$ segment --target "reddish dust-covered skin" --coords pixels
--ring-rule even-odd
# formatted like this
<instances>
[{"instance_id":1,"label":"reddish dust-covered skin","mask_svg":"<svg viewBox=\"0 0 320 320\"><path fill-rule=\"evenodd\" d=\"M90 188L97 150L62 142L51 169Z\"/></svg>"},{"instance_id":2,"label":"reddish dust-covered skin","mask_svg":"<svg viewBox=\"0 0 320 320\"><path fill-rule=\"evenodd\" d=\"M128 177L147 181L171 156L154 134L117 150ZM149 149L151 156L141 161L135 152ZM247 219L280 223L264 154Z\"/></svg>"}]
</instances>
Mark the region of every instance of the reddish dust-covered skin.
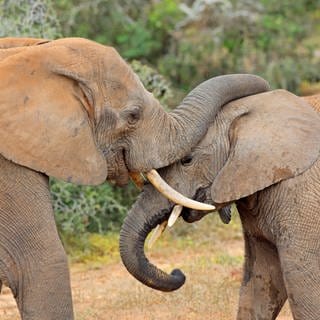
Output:
<instances>
[{"instance_id":1,"label":"reddish dust-covered skin","mask_svg":"<svg viewBox=\"0 0 320 320\"><path fill-rule=\"evenodd\" d=\"M314 94L316 95L301 97L310 104L316 111L320 112L320 94Z\"/></svg>"}]
</instances>

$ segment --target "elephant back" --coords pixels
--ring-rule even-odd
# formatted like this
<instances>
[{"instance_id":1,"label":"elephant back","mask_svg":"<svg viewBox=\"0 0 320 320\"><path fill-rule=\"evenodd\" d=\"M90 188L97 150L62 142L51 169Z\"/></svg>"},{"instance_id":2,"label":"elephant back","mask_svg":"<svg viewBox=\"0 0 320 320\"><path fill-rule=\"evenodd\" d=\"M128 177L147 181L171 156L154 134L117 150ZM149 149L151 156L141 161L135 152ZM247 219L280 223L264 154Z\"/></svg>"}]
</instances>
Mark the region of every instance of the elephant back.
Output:
<instances>
[{"instance_id":1,"label":"elephant back","mask_svg":"<svg viewBox=\"0 0 320 320\"><path fill-rule=\"evenodd\" d=\"M320 94L315 94L317 95L307 96L303 97L303 99L307 102L318 112L320 112Z\"/></svg>"}]
</instances>

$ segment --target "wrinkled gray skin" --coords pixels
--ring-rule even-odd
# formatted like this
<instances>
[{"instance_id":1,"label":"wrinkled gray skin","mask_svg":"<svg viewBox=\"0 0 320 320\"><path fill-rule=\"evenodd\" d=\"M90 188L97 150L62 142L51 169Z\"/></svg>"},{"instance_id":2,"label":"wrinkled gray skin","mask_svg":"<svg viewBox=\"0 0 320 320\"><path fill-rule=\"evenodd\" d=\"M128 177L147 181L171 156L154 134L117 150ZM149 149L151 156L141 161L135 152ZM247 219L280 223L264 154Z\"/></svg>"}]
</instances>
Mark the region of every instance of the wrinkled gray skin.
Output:
<instances>
[{"instance_id":1,"label":"wrinkled gray skin","mask_svg":"<svg viewBox=\"0 0 320 320\"><path fill-rule=\"evenodd\" d=\"M218 108L225 103L236 98L268 90L268 85L263 79L250 75L233 75L211 79L196 88L174 112L166 113L158 102L143 86L136 75L114 49L83 39L62 39L54 41L44 41L40 39L1 39L0 44L0 84L0 129L1 133L0 160L0 281L10 287L16 299L21 316L25 320L60 320L73 319L72 303L67 258L56 231L48 185L48 176L54 176L72 182L86 184L100 184L107 179L114 180L121 185L127 182L129 172L144 171L165 166L175 161L189 152L205 133Z\"/></svg>"},{"instance_id":2,"label":"wrinkled gray skin","mask_svg":"<svg viewBox=\"0 0 320 320\"><path fill-rule=\"evenodd\" d=\"M268 90L268 84L262 78L252 75L229 75L210 79L199 86L172 112L167 113L156 99L143 86L136 74L114 49L85 39L77 38L68 38L51 41L30 40L33 45L25 47L18 47L2 49L7 43L20 44L10 39L0 40L0 120L0 133L3 140L0 146L0 154L16 163L57 178L75 183L88 185L101 184L107 179L113 180L120 185L127 184L129 172L145 172L169 165L187 154L192 146L197 144L205 133L218 108L222 105L237 98Z\"/></svg>"},{"instance_id":3,"label":"wrinkled gray skin","mask_svg":"<svg viewBox=\"0 0 320 320\"><path fill-rule=\"evenodd\" d=\"M171 185L183 194L199 201L215 204L217 209L226 208L234 201L241 216L245 245L245 259L237 319L241 320L260 319L268 320L275 319L284 303L288 298L294 319L319 320L320 310L320 217L319 213L320 195L320 117L312 108L301 99L284 91L280 90L241 99L225 106L217 115L206 135L190 154L178 162L158 172ZM150 184L145 184L143 191L126 218L121 231L120 244L121 257L129 272L140 281L153 288L164 291L172 291L183 285L185 278L180 270L175 270L169 276L149 262L144 255L143 248L144 241L149 232L158 224L167 219L174 205L155 190ZM185 221L194 222L207 214L191 210L184 209L182 214Z\"/></svg>"}]
</instances>

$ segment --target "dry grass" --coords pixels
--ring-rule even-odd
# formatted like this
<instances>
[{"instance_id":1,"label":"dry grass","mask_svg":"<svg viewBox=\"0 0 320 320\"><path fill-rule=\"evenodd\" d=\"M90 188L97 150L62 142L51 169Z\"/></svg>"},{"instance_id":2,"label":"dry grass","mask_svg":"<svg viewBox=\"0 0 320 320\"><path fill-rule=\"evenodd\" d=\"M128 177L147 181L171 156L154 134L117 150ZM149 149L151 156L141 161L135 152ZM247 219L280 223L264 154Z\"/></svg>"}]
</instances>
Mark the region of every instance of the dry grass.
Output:
<instances>
[{"instance_id":1,"label":"dry grass","mask_svg":"<svg viewBox=\"0 0 320 320\"><path fill-rule=\"evenodd\" d=\"M192 320L207 320L211 319L226 320L235 319L240 281L241 281L243 254L243 246L240 227L236 217L230 226L223 225L218 221L218 217L211 216L204 219L197 224L191 225L180 223L174 231L170 230L148 255L151 261L168 272L177 267L181 268L187 276L187 283L177 292L167 293L157 292L140 284L127 273L117 257L107 264L92 263L73 265L71 269L73 294L76 316L76 320L130 320L134 319L143 320ZM15 304L7 288L0 298L0 320L14 320L19 319ZM292 319L287 305L277 319L286 320Z\"/></svg>"}]
</instances>

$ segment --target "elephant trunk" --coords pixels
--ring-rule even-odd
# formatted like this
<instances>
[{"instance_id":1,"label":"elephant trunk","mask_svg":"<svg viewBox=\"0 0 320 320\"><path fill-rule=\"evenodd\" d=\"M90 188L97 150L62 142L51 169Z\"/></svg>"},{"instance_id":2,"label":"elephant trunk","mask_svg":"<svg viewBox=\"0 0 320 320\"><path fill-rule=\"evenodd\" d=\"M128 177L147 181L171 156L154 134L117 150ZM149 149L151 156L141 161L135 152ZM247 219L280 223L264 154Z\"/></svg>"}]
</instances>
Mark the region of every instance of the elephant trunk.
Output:
<instances>
[{"instance_id":1,"label":"elephant trunk","mask_svg":"<svg viewBox=\"0 0 320 320\"><path fill-rule=\"evenodd\" d=\"M147 236L154 227L160 222L168 219L169 211L163 210L149 219L143 206L144 201L138 201L130 211L127 216L123 224L120 234L120 254L123 262L128 271L138 280L144 284L154 289L167 292L175 290L181 287L185 281L185 276L180 270L176 269L172 271L170 275L165 273L149 262L144 253L144 243Z\"/></svg>"},{"instance_id":2,"label":"elephant trunk","mask_svg":"<svg viewBox=\"0 0 320 320\"><path fill-rule=\"evenodd\" d=\"M131 154L126 154L126 160L135 164L140 163L140 167L132 166L136 170L146 172L154 168L164 167L180 159L190 152L191 148L200 141L215 118L222 106L235 99L269 90L267 82L261 78L253 75L228 75L210 79L202 83L192 91L174 111L167 113L159 106L154 114L148 115L150 120L142 130L142 134L137 135L135 142L135 147L139 152ZM160 199L159 195L150 190L151 186L146 184L144 190L124 221L120 235L120 253L124 264L130 273L137 279L149 287L163 291L173 291L184 285L185 277L180 270L175 270L169 275L160 270L149 262L144 253L144 243L148 234L155 226L168 219L172 205L165 198ZM150 144L150 136L146 134L149 127L153 128L152 136L153 140ZM154 203L158 208L152 208ZM155 201L166 202L160 204ZM167 208L160 211L159 208ZM135 159L136 155L140 157Z\"/></svg>"},{"instance_id":3,"label":"elephant trunk","mask_svg":"<svg viewBox=\"0 0 320 320\"><path fill-rule=\"evenodd\" d=\"M234 74L215 77L208 80L200 84L187 95L179 106L170 113L166 113L161 106L152 108L152 115L149 115L148 127L143 127L138 137L134 142L134 147L135 153L130 154L131 149L126 157L130 167L134 168L135 171L146 172L152 169L164 167L182 158L189 153L192 147L196 145L202 138L222 106L233 100L250 95L268 91L269 87L268 83L260 77L249 74ZM145 133L150 131L151 126L153 139L150 144L150 136Z\"/></svg>"},{"instance_id":4,"label":"elephant trunk","mask_svg":"<svg viewBox=\"0 0 320 320\"><path fill-rule=\"evenodd\" d=\"M248 74L234 74L215 77L208 80L200 84L187 95L179 106L168 115L171 119L178 131L177 138L174 144L179 147L178 153L176 149L167 151L174 155L177 160L189 153L192 147L198 144L207 131L208 128L214 120L221 107L233 100L243 97L267 91L270 89L268 83L260 77Z\"/></svg>"}]
</instances>

